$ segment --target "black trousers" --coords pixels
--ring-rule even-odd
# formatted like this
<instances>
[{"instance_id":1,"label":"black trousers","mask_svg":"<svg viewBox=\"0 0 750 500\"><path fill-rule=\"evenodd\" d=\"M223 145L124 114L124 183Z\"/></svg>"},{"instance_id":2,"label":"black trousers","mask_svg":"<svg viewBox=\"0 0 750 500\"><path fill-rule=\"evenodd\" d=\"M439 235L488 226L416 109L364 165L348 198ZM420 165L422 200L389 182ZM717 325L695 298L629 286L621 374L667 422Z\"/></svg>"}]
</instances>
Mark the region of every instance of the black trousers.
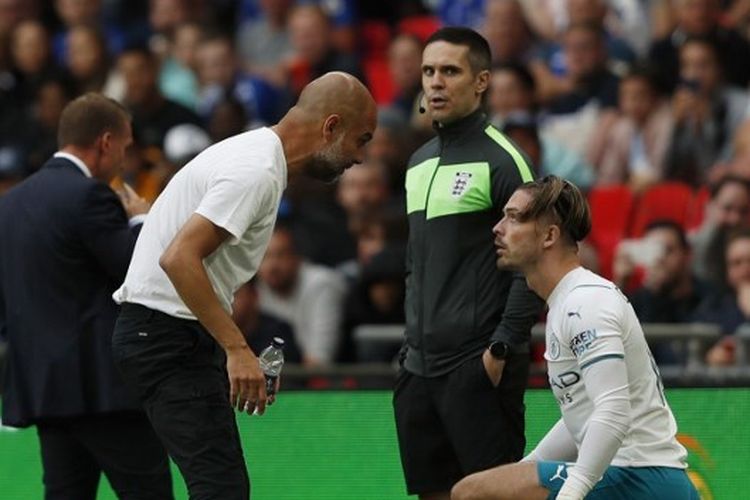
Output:
<instances>
[{"instance_id":1,"label":"black trousers","mask_svg":"<svg viewBox=\"0 0 750 500\"><path fill-rule=\"evenodd\" d=\"M183 475L191 500L248 500L250 493L250 485L234 414L229 402L229 385L225 367L226 361L223 350L197 321L182 320L136 304L123 304L116 325L113 340L114 358L126 384L138 395L155 430Z\"/></svg>"},{"instance_id":2,"label":"black trousers","mask_svg":"<svg viewBox=\"0 0 750 500\"><path fill-rule=\"evenodd\" d=\"M402 368L396 380L393 401L401 459L408 493L412 495L449 492L453 485L466 475L502 464L521 460L525 446L524 425L525 408L523 399L528 377L529 354L516 354L507 360L500 384L494 388L485 370L481 356L470 359L453 371L441 376L428 378L411 374Z\"/></svg>"},{"instance_id":3,"label":"black trousers","mask_svg":"<svg viewBox=\"0 0 750 500\"><path fill-rule=\"evenodd\" d=\"M102 415L52 419L37 423L37 433L40 440L46 500L95 500L101 473L106 475L113 489L121 500L169 500L173 498L168 456L144 414L135 412L124 412Z\"/></svg>"}]
</instances>

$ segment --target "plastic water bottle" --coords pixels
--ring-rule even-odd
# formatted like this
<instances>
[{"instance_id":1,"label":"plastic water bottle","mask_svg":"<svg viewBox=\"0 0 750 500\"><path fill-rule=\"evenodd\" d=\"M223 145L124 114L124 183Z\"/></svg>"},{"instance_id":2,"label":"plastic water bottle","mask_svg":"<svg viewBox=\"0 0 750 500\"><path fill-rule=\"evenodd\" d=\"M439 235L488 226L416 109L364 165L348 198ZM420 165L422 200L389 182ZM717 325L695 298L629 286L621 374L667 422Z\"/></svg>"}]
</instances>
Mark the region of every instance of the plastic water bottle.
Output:
<instances>
[{"instance_id":1,"label":"plastic water bottle","mask_svg":"<svg viewBox=\"0 0 750 500\"><path fill-rule=\"evenodd\" d=\"M284 353L283 355L284 340L278 337L274 337L271 344L262 351L259 357L260 366L266 378L266 389L267 395L271 395L275 393L276 381L282 370L284 362Z\"/></svg>"}]
</instances>

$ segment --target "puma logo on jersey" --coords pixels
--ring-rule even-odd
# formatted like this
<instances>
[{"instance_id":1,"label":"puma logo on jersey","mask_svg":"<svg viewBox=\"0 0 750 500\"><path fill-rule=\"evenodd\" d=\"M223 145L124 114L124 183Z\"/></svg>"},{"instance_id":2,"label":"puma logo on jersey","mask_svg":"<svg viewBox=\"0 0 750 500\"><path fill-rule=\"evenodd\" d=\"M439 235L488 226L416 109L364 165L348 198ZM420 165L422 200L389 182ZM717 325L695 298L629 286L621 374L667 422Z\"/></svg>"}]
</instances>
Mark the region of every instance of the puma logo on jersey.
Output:
<instances>
[{"instance_id":1,"label":"puma logo on jersey","mask_svg":"<svg viewBox=\"0 0 750 500\"><path fill-rule=\"evenodd\" d=\"M567 472L565 464L561 464L557 466L557 469L555 473L549 480L549 482L551 482L557 479L559 479L563 481L564 482L566 478L567 474L566 473L564 478L563 473Z\"/></svg>"},{"instance_id":2,"label":"puma logo on jersey","mask_svg":"<svg viewBox=\"0 0 750 500\"><path fill-rule=\"evenodd\" d=\"M568 311L567 314L568 317L572 317L577 316L579 320L582 319L580 313L581 306L575 311Z\"/></svg>"}]
</instances>

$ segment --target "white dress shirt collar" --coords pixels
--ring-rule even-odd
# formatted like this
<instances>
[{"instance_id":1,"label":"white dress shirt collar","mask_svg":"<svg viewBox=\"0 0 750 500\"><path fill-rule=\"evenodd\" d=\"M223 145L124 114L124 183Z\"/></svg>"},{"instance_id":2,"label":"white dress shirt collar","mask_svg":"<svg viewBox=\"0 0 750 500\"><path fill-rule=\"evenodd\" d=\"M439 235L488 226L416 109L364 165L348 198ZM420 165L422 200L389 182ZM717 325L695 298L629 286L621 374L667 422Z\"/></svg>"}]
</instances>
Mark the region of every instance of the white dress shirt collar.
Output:
<instances>
[{"instance_id":1,"label":"white dress shirt collar","mask_svg":"<svg viewBox=\"0 0 750 500\"><path fill-rule=\"evenodd\" d=\"M52 156L55 158L63 158L68 160L72 162L83 172L86 177L91 178L92 176L91 172L84 162L81 159L74 155L66 152L58 151Z\"/></svg>"}]
</instances>

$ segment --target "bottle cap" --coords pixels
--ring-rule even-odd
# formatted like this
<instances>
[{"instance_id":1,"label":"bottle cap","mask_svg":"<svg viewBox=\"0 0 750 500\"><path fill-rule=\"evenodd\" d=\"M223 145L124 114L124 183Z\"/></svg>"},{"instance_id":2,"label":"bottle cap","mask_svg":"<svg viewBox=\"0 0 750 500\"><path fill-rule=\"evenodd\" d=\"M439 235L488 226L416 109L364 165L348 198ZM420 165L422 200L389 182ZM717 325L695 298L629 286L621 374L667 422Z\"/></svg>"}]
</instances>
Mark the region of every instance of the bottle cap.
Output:
<instances>
[{"instance_id":1,"label":"bottle cap","mask_svg":"<svg viewBox=\"0 0 750 500\"><path fill-rule=\"evenodd\" d=\"M285 340L279 337L275 337L272 339L272 343L275 347L279 348L283 348L285 344Z\"/></svg>"}]
</instances>

